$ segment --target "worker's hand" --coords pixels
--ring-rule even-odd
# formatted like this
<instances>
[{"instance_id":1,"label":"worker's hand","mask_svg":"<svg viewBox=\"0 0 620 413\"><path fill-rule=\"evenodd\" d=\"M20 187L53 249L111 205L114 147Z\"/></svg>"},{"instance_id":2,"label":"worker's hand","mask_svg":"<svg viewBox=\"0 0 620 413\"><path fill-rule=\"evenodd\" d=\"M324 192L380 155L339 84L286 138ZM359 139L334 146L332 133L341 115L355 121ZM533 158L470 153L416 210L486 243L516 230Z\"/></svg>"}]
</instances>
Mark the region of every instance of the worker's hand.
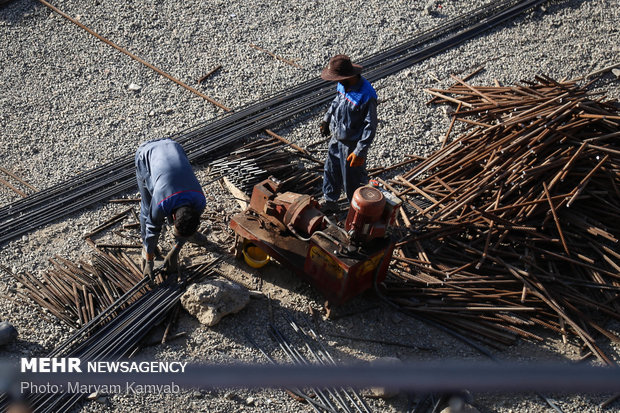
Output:
<instances>
[{"instance_id":1,"label":"worker's hand","mask_svg":"<svg viewBox=\"0 0 620 413\"><path fill-rule=\"evenodd\" d=\"M180 248L178 245L175 245L171 251L166 255L164 262L164 267L170 275L177 274L179 270L178 259Z\"/></svg>"},{"instance_id":2,"label":"worker's hand","mask_svg":"<svg viewBox=\"0 0 620 413\"><path fill-rule=\"evenodd\" d=\"M148 277L148 278L150 282L154 282L154 275L153 271L154 265L154 261L150 260L152 261L143 260L143 277Z\"/></svg>"},{"instance_id":3,"label":"worker's hand","mask_svg":"<svg viewBox=\"0 0 620 413\"><path fill-rule=\"evenodd\" d=\"M358 156L353 152L347 157L347 162L350 162L350 167L356 167L363 166L364 162L365 162L365 158Z\"/></svg>"},{"instance_id":4,"label":"worker's hand","mask_svg":"<svg viewBox=\"0 0 620 413\"><path fill-rule=\"evenodd\" d=\"M330 135L329 123L325 121L322 121L320 125L320 132L322 136L326 137Z\"/></svg>"},{"instance_id":5,"label":"worker's hand","mask_svg":"<svg viewBox=\"0 0 620 413\"><path fill-rule=\"evenodd\" d=\"M154 254L151 254L147 253L145 249L143 249L142 256L142 264L143 276L149 278L150 282L154 282L154 274L153 270L154 266Z\"/></svg>"}]
</instances>

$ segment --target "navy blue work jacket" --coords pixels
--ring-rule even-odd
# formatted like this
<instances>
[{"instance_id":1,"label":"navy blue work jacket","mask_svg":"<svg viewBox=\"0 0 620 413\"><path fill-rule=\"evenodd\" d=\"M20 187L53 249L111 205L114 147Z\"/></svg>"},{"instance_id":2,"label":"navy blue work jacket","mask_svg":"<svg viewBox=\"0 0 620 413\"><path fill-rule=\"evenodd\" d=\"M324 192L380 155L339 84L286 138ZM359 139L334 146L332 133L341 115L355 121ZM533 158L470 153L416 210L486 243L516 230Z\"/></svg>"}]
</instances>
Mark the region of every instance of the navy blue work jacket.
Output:
<instances>
[{"instance_id":1,"label":"navy blue work jacket","mask_svg":"<svg viewBox=\"0 0 620 413\"><path fill-rule=\"evenodd\" d=\"M377 123L377 95L373 87L365 78L361 77L359 82L347 92L340 82L337 86L337 95L331 104L323 120L328 123L333 137L351 146L355 144L354 153L358 156L365 158L376 133Z\"/></svg>"},{"instance_id":2,"label":"navy blue work jacket","mask_svg":"<svg viewBox=\"0 0 620 413\"><path fill-rule=\"evenodd\" d=\"M203 211L206 205L206 200L200 184L195 175L187 157L181 145L170 139L161 139L144 143L138 148L135 160L138 184L142 198L140 219L143 242L148 253L154 252L161 229L166 219L171 223L173 211L182 206L189 206L201 212Z\"/></svg>"}]
</instances>

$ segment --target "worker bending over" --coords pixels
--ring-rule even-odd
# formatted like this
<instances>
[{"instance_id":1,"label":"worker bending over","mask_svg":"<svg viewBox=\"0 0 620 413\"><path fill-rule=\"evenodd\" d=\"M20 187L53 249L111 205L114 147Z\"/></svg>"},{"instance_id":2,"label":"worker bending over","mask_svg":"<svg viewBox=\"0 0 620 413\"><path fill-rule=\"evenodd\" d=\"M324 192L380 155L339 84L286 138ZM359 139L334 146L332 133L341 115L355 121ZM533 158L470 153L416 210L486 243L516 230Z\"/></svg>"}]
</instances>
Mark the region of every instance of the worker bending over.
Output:
<instances>
[{"instance_id":1,"label":"worker bending over","mask_svg":"<svg viewBox=\"0 0 620 413\"><path fill-rule=\"evenodd\" d=\"M206 205L205 196L181 145L170 139L160 139L145 142L138 148L135 159L137 181L141 197L140 225L143 244L143 274L152 280L154 258L161 229L166 219L173 224L173 234L176 242L174 247L165 258L164 267L168 269L170 275L177 274L179 251L186 241L203 244L206 238L197 231L201 214Z\"/></svg>"},{"instance_id":2,"label":"worker bending over","mask_svg":"<svg viewBox=\"0 0 620 413\"><path fill-rule=\"evenodd\" d=\"M329 145L327 158L325 162L323 186L323 212L332 212L337 210L337 202L343 188L350 203L356 189L368 182L365 162L369 148L375 136L377 125L377 96L375 90L367 80L360 75L363 67L353 64L347 55L336 55L330 59L328 66L321 72L321 77L325 80L338 82L337 87L337 94L324 117L320 127L320 132L324 136L332 135Z\"/></svg>"}]
</instances>

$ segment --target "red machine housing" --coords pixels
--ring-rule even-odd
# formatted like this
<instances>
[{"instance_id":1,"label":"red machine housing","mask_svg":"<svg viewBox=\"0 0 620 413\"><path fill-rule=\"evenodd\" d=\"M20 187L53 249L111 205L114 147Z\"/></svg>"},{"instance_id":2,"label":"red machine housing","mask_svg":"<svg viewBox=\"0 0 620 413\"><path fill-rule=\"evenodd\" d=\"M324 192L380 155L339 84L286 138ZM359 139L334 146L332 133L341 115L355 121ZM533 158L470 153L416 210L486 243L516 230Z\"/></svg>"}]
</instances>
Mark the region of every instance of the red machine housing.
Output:
<instances>
[{"instance_id":1,"label":"red machine housing","mask_svg":"<svg viewBox=\"0 0 620 413\"><path fill-rule=\"evenodd\" d=\"M279 182L269 179L257 184L254 188L248 209L232 217L230 225L242 241L247 240L258 246L277 261L287 266L300 276L308 280L334 305L340 304L383 281L386 275L394 247L394 241L387 233L387 227L392 223L401 201L390 193L373 186L365 186L356 191L346 221L346 231L328 221L323 213L319 211L317 201L310 196L291 192L279 193Z\"/></svg>"},{"instance_id":2,"label":"red machine housing","mask_svg":"<svg viewBox=\"0 0 620 413\"><path fill-rule=\"evenodd\" d=\"M400 205L401 201L390 193L382 190L377 186L371 185L367 185L357 189L354 193L345 223L345 229L349 234L352 241L356 243L366 243L374 239L385 237L389 225L393 224L397 210Z\"/></svg>"},{"instance_id":3,"label":"red machine housing","mask_svg":"<svg viewBox=\"0 0 620 413\"><path fill-rule=\"evenodd\" d=\"M293 232L306 237L325 226L324 219L324 214L318 210L319 204L312 196L289 192L278 194L279 184L269 179L255 185L250 202L250 208L259 213L276 225L282 229L287 229Z\"/></svg>"}]
</instances>

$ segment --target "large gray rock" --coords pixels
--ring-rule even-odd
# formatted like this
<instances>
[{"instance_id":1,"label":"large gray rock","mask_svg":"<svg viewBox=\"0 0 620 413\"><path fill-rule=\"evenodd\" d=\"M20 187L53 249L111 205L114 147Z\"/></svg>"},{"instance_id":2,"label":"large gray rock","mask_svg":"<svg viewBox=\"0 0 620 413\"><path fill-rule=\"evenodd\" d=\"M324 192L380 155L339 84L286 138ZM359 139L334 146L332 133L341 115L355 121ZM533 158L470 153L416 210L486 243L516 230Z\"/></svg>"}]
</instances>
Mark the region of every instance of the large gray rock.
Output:
<instances>
[{"instance_id":1,"label":"large gray rock","mask_svg":"<svg viewBox=\"0 0 620 413\"><path fill-rule=\"evenodd\" d=\"M249 292L246 288L227 280L209 280L204 282L191 285L180 299L183 306L188 312L194 316L203 324L210 326L217 324L223 317L229 314L238 312L246 306L250 299Z\"/></svg>"}]
</instances>

